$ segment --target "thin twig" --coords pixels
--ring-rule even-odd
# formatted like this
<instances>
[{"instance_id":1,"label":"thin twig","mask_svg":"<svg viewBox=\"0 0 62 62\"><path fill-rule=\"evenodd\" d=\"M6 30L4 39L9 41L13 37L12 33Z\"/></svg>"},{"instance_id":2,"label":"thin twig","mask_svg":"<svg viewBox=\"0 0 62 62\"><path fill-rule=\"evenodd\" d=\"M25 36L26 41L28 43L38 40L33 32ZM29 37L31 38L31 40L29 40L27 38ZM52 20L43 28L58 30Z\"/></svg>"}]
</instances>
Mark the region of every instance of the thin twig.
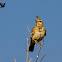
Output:
<instances>
[{"instance_id":1,"label":"thin twig","mask_svg":"<svg viewBox=\"0 0 62 62\"><path fill-rule=\"evenodd\" d=\"M32 62L32 58L28 61L31 62Z\"/></svg>"},{"instance_id":2,"label":"thin twig","mask_svg":"<svg viewBox=\"0 0 62 62\"><path fill-rule=\"evenodd\" d=\"M16 59L14 57L14 62L16 62Z\"/></svg>"},{"instance_id":3,"label":"thin twig","mask_svg":"<svg viewBox=\"0 0 62 62\"><path fill-rule=\"evenodd\" d=\"M27 26L29 33L30 35L30 31L28 25Z\"/></svg>"},{"instance_id":4,"label":"thin twig","mask_svg":"<svg viewBox=\"0 0 62 62\"><path fill-rule=\"evenodd\" d=\"M43 58L49 53L47 53L42 57L40 62L42 62Z\"/></svg>"},{"instance_id":5,"label":"thin twig","mask_svg":"<svg viewBox=\"0 0 62 62\"><path fill-rule=\"evenodd\" d=\"M29 37L31 36L27 37L27 58L26 62L28 62L29 52L29 41L28 43L29 39L28 40ZM28 25L27 26L27 27L30 35L30 31Z\"/></svg>"},{"instance_id":6,"label":"thin twig","mask_svg":"<svg viewBox=\"0 0 62 62\"><path fill-rule=\"evenodd\" d=\"M27 36L27 58L26 62L28 62L29 50L29 45L28 41L29 41Z\"/></svg>"},{"instance_id":7,"label":"thin twig","mask_svg":"<svg viewBox=\"0 0 62 62\"><path fill-rule=\"evenodd\" d=\"M36 62L37 62L39 55L41 48L42 47L44 43L44 39L43 38L43 42L40 46L38 53L36 60Z\"/></svg>"}]
</instances>

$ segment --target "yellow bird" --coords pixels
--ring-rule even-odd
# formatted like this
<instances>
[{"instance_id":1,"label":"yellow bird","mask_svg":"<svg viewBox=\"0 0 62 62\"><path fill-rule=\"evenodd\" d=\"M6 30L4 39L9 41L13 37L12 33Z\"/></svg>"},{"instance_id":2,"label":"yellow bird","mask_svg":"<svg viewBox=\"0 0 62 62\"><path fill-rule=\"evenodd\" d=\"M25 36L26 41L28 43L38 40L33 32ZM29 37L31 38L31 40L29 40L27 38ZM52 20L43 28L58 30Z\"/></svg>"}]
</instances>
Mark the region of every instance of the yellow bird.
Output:
<instances>
[{"instance_id":1,"label":"yellow bird","mask_svg":"<svg viewBox=\"0 0 62 62\"><path fill-rule=\"evenodd\" d=\"M36 22L36 26L33 28L30 36L31 36L31 41L29 49L29 51L33 52L34 48L34 45L41 41L46 35L46 29L45 29L42 21L37 15L37 20L35 20Z\"/></svg>"}]
</instances>

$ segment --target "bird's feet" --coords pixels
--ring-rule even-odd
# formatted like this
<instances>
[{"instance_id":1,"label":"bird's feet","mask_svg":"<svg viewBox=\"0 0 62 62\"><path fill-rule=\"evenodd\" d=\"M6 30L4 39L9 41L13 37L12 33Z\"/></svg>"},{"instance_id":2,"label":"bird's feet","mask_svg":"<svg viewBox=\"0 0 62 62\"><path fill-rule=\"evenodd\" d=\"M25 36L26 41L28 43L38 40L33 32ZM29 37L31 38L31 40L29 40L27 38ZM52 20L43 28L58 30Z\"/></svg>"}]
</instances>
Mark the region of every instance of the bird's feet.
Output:
<instances>
[{"instance_id":1,"label":"bird's feet","mask_svg":"<svg viewBox=\"0 0 62 62\"><path fill-rule=\"evenodd\" d=\"M41 44L40 43L40 48L43 46L44 42Z\"/></svg>"},{"instance_id":2,"label":"bird's feet","mask_svg":"<svg viewBox=\"0 0 62 62\"><path fill-rule=\"evenodd\" d=\"M44 40L42 44L40 43L36 40L34 40L36 45L37 43L40 44L40 48L43 46L44 42Z\"/></svg>"},{"instance_id":3,"label":"bird's feet","mask_svg":"<svg viewBox=\"0 0 62 62\"><path fill-rule=\"evenodd\" d=\"M36 44L39 42L37 40L33 40L35 41L35 45Z\"/></svg>"}]
</instances>

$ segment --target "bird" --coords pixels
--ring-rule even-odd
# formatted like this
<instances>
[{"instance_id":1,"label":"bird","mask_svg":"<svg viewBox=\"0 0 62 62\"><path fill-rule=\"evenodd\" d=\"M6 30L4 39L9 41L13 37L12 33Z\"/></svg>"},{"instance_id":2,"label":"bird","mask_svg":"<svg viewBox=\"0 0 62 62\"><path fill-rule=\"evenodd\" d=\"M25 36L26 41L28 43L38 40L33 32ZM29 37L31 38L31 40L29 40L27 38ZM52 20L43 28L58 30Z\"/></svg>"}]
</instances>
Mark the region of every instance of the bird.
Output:
<instances>
[{"instance_id":1,"label":"bird","mask_svg":"<svg viewBox=\"0 0 62 62\"><path fill-rule=\"evenodd\" d=\"M5 7L5 4L7 3L0 3L2 9L2 7Z\"/></svg>"},{"instance_id":2,"label":"bird","mask_svg":"<svg viewBox=\"0 0 62 62\"><path fill-rule=\"evenodd\" d=\"M29 51L33 52L34 50L34 48L35 44L36 44L42 40L46 35L46 30L41 19L37 16L36 15L37 19L38 20L34 20L36 21L36 26L32 28L32 31L30 35L31 40L29 48Z\"/></svg>"}]
</instances>

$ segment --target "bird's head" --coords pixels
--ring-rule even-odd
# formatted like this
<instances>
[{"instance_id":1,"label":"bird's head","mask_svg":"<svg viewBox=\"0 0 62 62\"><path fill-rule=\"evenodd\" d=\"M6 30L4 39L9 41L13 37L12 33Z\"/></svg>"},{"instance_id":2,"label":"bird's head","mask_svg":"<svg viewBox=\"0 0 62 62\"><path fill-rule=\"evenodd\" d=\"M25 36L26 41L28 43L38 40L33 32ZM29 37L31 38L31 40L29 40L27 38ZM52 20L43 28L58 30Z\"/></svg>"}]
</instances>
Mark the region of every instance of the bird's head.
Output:
<instances>
[{"instance_id":1,"label":"bird's head","mask_svg":"<svg viewBox=\"0 0 62 62\"><path fill-rule=\"evenodd\" d=\"M36 15L37 19L38 20L34 20L36 21L36 26L40 26L38 27L44 26L42 20L37 16Z\"/></svg>"}]
</instances>

